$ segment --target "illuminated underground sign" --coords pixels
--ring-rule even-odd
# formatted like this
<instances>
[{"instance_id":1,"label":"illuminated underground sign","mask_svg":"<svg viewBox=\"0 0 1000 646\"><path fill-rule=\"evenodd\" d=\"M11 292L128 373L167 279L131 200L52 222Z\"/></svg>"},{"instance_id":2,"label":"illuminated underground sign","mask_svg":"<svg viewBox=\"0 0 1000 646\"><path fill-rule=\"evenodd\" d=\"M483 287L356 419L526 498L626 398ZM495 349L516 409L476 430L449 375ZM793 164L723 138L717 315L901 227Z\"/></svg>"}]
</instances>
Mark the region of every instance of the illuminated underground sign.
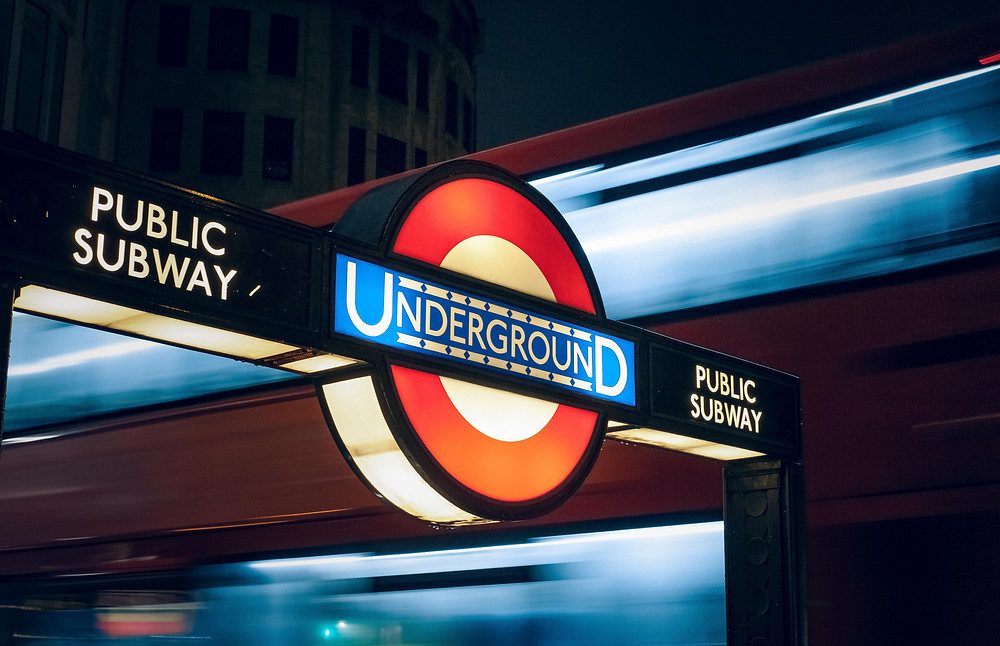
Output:
<instances>
[{"instance_id":1,"label":"illuminated underground sign","mask_svg":"<svg viewBox=\"0 0 1000 646\"><path fill-rule=\"evenodd\" d=\"M381 497L409 514L440 525L535 517L558 507L588 475L606 435L723 460L766 454L797 457L799 450L798 381L792 376L608 319L585 254L559 212L532 188L499 168L475 162L453 162L399 178L360 197L330 231L309 228L0 132L0 162L8 171L0 185L0 274L19 291L16 308L312 375L331 433L357 475Z\"/></svg>"},{"instance_id":2,"label":"illuminated underground sign","mask_svg":"<svg viewBox=\"0 0 1000 646\"><path fill-rule=\"evenodd\" d=\"M516 306L399 272L341 254L336 259L335 331L368 341L482 367L532 380L547 382L580 393L629 405L635 404L635 378L634 343L534 312L522 306Z\"/></svg>"}]
</instances>

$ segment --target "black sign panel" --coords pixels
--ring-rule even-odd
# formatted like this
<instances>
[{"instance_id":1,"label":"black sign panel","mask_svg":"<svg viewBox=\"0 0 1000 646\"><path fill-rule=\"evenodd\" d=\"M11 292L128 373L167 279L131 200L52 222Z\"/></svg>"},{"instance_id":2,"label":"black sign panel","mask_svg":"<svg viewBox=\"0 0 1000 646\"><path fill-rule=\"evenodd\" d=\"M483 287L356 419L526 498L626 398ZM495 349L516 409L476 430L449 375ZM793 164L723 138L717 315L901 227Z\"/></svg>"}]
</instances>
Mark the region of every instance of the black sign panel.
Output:
<instances>
[{"instance_id":1,"label":"black sign panel","mask_svg":"<svg viewBox=\"0 0 1000 646\"><path fill-rule=\"evenodd\" d=\"M659 339L650 342L650 417L666 428L674 428L676 432L761 451L774 451L781 454L798 454L799 422L799 386L795 377L716 352L666 339Z\"/></svg>"},{"instance_id":2,"label":"black sign panel","mask_svg":"<svg viewBox=\"0 0 1000 646\"><path fill-rule=\"evenodd\" d=\"M0 190L0 235L5 243L1 254L23 265L38 266L42 278L64 271L78 281L108 289L107 299L113 301L117 289L147 294L149 302L225 320L251 320L276 328L315 329L318 325L310 315L322 249L320 233L251 210L121 171L68 153L46 151L43 159L13 145L0 148L0 167L7 169Z\"/></svg>"}]
</instances>

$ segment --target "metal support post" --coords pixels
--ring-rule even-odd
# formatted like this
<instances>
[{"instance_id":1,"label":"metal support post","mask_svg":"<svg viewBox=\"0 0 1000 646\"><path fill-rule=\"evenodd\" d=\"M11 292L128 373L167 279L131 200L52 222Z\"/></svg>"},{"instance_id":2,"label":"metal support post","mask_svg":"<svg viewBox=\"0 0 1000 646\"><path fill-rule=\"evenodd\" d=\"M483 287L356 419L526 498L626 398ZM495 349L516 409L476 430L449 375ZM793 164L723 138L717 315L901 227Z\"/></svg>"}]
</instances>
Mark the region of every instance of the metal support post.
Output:
<instances>
[{"instance_id":1,"label":"metal support post","mask_svg":"<svg viewBox=\"0 0 1000 646\"><path fill-rule=\"evenodd\" d=\"M724 505L728 644L732 646L804 646L806 642L805 607L805 549L803 477L801 463L767 458L755 459L728 463L724 469L725 497Z\"/></svg>"}]
</instances>

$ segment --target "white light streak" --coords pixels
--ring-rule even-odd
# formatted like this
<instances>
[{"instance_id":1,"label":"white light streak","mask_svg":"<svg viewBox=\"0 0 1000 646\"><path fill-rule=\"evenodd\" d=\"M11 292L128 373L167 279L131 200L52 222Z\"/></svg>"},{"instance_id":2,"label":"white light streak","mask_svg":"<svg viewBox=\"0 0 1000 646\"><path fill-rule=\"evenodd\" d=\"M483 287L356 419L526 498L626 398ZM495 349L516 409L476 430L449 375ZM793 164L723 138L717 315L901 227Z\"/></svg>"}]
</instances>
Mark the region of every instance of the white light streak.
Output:
<instances>
[{"instance_id":1,"label":"white light streak","mask_svg":"<svg viewBox=\"0 0 1000 646\"><path fill-rule=\"evenodd\" d=\"M952 84L990 72L1000 72L1000 67L976 70L926 83L812 116L729 139L711 141L695 146L607 168L602 165L589 166L537 179L530 183L555 202L584 194L628 185L646 180L740 158L841 132L858 124L841 120L820 125L819 122L833 116L846 114Z\"/></svg>"},{"instance_id":2,"label":"white light streak","mask_svg":"<svg viewBox=\"0 0 1000 646\"><path fill-rule=\"evenodd\" d=\"M47 434L43 435L33 435L17 437L11 437L3 439L0 443L4 446L19 444L24 444L55 439L63 436L63 434Z\"/></svg>"},{"instance_id":3,"label":"white light streak","mask_svg":"<svg viewBox=\"0 0 1000 646\"><path fill-rule=\"evenodd\" d=\"M722 533L724 524L720 521L712 522L638 528L596 533L540 538L536 540L547 545L562 545L593 543L603 543L618 540L632 540L650 538L672 538L703 534Z\"/></svg>"},{"instance_id":4,"label":"white light streak","mask_svg":"<svg viewBox=\"0 0 1000 646\"><path fill-rule=\"evenodd\" d=\"M371 557L369 553L359 553L357 554L294 558L252 562L248 564L252 569L261 570L268 570L294 568L323 568L358 562L367 557Z\"/></svg>"},{"instance_id":5,"label":"white light streak","mask_svg":"<svg viewBox=\"0 0 1000 646\"><path fill-rule=\"evenodd\" d=\"M667 223L594 240L582 242L588 254L620 250L641 245L661 244L668 239L687 238L726 232L732 236L740 229L746 229L802 210L912 187L1000 166L1000 154L963 161L887 178L858 183L785 199L753 204L705 216Z\"/></svg>"},{"instance_id":6,"label":"white light streak","mask_svg":"<svg viewBox=\"0 0 1000 646\"><path fill-rule=\"evenodd\" d=\"M446 571L484 567L494 562L486 559L503 554L533 553L535 561L544 562L545 556L550 550L558 552L562 546L577 544L612 544L619 541L643 540L652 538L673 539L694 535L719 534L723 531L723 522L717 521L700 523L625 529L574 535L531 538L527 542L420 552L388 554L359 553L355 554L284 559L254 562L247 564L254 570L303 569L323 569L361 562L370 563L384 562L399 563L415 561L425 565L419 566L415 563L406 569L416 571Z\"/></svg>"},{"instance_id":7,"label":"white light streak","mask_svg":"<svg viewBox=\"0 0 1000 646\"><path fill-rule=\"evenodd\" d=\"M949 77L935 80L871 99L832 110L818 115L814 118L831 116L887 103L891 101L947 85L987 73L995 72L1000 68L993 67L979 69Z\"/></svg>"},{"instance_id":8,"label":"white light streak","mask_svg":"<svg viewBox=\"0 0 1000 646\"><path fill-rule=\"evenodd\" d=\"M115 357L149 350L162 346L158 343L137 339L130 339L124 341L98 346L42 359L30 363L16 364L9 366L8 377L17 377L38 374L75 366L91 361Z\"/></svg>"},{"instance_id":9,"label":"white light streak","mask_svg":"<svg viewBox=\"0 0 1000 646\"><path fill-rule=\"evenodd\" d=\"M568 171L549 176L544 177L528 182L536 188L550 184L589 174L599 171L604 170L604 164L597 164Z\"/></svg>"}]
</instances>

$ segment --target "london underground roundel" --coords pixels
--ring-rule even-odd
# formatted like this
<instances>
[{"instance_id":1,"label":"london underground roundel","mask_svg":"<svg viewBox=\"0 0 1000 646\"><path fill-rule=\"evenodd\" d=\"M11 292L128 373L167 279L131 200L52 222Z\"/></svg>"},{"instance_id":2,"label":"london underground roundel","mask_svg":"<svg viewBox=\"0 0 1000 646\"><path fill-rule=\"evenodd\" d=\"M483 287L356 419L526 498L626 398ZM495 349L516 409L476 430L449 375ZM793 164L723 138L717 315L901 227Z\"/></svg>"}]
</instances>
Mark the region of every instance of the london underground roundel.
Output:
<instances>
[{"instance_id":1,"label":"london underground roundel","mask_svg":"<svg viewBox=\"0 0 1000 646\"><path fill-rule=\"evenodd\" d=\"M391 351L373 361L376 394L394 441L414 472L435 492L472 518L513 519L532 517L553 509L574 492L589 471L603 438L605 419L599 412L534 395L532 380L561 383L568 390L590 389L616 396L615 385L624 381L625 363L610 377L591 377L595 360L589 333L559 319L560 310L603 318L599 294L582 250L554 207L522 181L493 166L470 162L455 162L434 168L417 179L379 189L358 201L333 231L377 247L375 254L338 255L335 271L336 332L431 357L428 363ZM351 450L337 419L336 403L327 403L349 461L376 492L412 513L378 482L392 478L361 465L375 448ZM481 368L509 378L493 384ZM466 374L460 366L473 362L480 372ZM521 377L525 387L511 386L510 375ZM436 369L449 361L458 365L457 371ZM606 357L623 355L617 345ZM395 496L405 499L413 489Z\"/></svg>"}]
</instances>

